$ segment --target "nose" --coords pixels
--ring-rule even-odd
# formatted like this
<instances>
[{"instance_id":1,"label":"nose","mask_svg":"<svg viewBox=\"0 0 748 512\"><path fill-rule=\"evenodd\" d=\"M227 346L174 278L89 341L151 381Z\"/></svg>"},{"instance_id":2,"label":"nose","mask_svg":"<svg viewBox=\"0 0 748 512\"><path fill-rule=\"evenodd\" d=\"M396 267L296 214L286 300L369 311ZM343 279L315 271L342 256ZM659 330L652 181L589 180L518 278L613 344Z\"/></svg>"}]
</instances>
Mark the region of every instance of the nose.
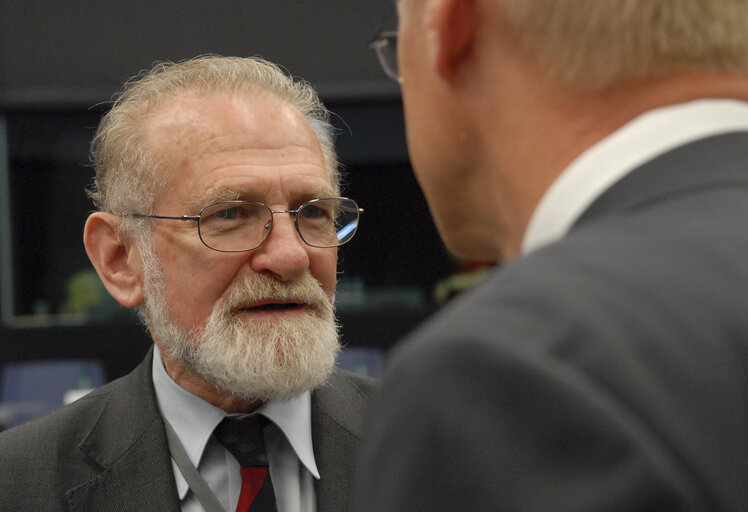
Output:
<instances>
[{"instance_id":1,"label":"nose","mask_svg":"<svg viewBox=\"0 0 748 512\"><path fill-rule=\"evenodd\" d=\"M259 248L251 252L251 261L250 265L253 271L259 273L270 273L282 281L291 281L300 277L309 270L310 264L308 247L302 240L296 229L293 217L285 213L275 213L273 218L272 228L265 241Z\"/></svg>"}]
</instances>

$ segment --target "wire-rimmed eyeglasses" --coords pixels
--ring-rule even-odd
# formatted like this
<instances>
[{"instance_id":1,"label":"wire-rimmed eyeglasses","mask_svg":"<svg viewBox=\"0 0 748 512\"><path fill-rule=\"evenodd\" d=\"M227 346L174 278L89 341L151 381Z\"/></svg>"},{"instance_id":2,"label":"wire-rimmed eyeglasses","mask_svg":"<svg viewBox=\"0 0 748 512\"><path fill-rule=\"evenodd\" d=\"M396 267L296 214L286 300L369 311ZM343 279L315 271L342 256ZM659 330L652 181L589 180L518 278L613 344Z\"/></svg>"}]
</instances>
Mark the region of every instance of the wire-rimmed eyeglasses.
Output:
<instances>
[{"instance_id":1,"label":"wire-rimmed eyeglasses","mask_svg":"<svg viewBox=\"0 0 748 512\"><path fill-rule=\"evenodd\" d=\"M369 42L368 46L375 50L379 62L382 67L384 72L388 77L401 84L403 80L399 73L398 65L397 52L398 35L397 31L387 30L382 30Z\"/></svg>"},{"instance_id":2,"label":"wire-rimmed eyeglasses","mask_svg":"<svg viewBox=\"0 0 748 512\"><path fill-rule=\"evenodd\" d=\"M287 213L293 216L296 229L303 242L310 246L318 248L328 248L341 246L351 240L356 233L360 215L363 211L354 200L343 197L313 199L292 210L273 210L263 203L259 202L235 200L212 203L202 208L198 215L166 216L132 213L127 215L132 217L189 221L196 221L200 239L208 248L221 252L244 252L259 248L267 238L272 228L275 214Z\"/></svg>"}]
</instances>

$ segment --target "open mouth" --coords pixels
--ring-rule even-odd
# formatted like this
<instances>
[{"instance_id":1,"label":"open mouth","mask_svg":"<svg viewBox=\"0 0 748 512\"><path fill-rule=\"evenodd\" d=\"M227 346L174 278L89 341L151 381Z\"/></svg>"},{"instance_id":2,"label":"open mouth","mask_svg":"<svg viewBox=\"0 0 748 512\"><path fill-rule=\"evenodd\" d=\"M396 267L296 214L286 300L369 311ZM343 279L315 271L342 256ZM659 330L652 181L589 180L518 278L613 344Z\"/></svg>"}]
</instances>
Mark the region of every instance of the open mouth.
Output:
<instances>
[{"instance_id":1,"label":"open mouth","mask_svg":"<svg viewBox=\"0 0 748 512\"><path fill-rule=\"evenodd\" d=\"M251 312L274 311L290 311L299 310L304 307L304 303L294 302L280 302L278 303L265 303L254 306L247 307L239 309L242 311Z\"/></svg>"}]
</instances>

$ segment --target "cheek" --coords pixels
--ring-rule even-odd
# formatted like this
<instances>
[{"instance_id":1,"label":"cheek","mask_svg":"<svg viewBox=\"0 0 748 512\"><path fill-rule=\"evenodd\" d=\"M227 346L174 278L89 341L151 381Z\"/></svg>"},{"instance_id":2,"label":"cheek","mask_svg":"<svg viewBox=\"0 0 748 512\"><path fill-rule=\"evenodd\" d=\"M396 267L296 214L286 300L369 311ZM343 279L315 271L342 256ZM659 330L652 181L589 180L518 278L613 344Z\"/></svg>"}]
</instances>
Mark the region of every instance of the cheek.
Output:
<instances>
[{"instance_id":1,"label":"cheek","mask_svg":"<svg viewBox=\"0 0 748 512\"><path fill-rule=\"evenodd\" d=\"M164 273L168 305L172 319L176 323L189 330L203 326L212 312L213 307L219 296L221 289L218 283L216 272L208 267L201 269L174 268Z\"/></svg>"},{"instance_id":2,"label":"cheek","mask_svg":"<svg viewBox=\"0 0 748 512\"><path fill-rule=\"evenodd\" d=\"M183 248L180 252L168 248L160 259L162 268L167 300L172 320L184 328L190 329L202 327L211 314L214 306L236 274L241 263L230 258L211 258L212 254L206 254L199 248L193 252Z\"/></svg>"},{"instance_id":3,"label":"cheek","mask_svg":"<svg viewBox=\"0 0 748 512\"><path fill-rule=\"evenodd\" d=\"M451 125L452 121L446 123L442 122L439 110L440 106L433 103L432 99L419 92L416 87L409 88L403 87L402 97L403 101L406 133L406 140L410 157L414 167L427 169L440 165L442 157L450 157L443 146L447 144L442 132L444 125Z\"/></svg>"},{"instance_id":4,"label":"cheek","mask_svg":"<svg viewBox=\"0 0 748 512\"><path fill-rule=\"evenodd\" d=\"M421 153L415 146L411 150L412 169L415 177L432 213L437 214L442 213L449 214L459 207L456 200L462 185L455 181L451 175L443 168L446 158L441 161L433 161L434 151L429 151L427 147L425 152Z\"/></svg>"},{"instance_id":5,"label":"cheek","mask_svg":"<svg viewBox=\"0 0 748 512\"><path fill-rule=\"evenodd\" d=\"M337 279L337 250L333 249L317 249L310 253L310 271L313 277L319 281L328 297L333 298Z\"/></svg>"}]
</instances>

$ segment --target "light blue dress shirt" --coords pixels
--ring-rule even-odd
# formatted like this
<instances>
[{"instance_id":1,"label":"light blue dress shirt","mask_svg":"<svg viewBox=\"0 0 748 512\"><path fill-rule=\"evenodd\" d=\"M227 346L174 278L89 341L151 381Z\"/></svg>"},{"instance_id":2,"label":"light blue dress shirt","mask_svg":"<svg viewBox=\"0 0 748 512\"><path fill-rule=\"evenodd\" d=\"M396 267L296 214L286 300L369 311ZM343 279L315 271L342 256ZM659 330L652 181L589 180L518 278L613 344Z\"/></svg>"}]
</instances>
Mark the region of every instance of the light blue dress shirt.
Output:
<instances>
[{"instance_id":1,"label":"light blue dress shirt","mask_svg":"<svg viewBox=\"0 0 748 512\"><path fill-rule=\"evenodd\" d=\"M165 370L158 348L154 346L153 373L153 382L160 410L174 428L190 459L211 488L227 512L233 512L238 502L241 485L240 467L232 455L212 437L213 431L227 413L182 388L171 379ZM316 512L314 480L320 478L314 457L311 430L311 394L306 392L296 398L285 401L269 401L256 411L271 421L265 431L266 450L279 512ZM184 512L202 512L202 508L172 459L179 498Z\"/></svg>"}]
</instances>

